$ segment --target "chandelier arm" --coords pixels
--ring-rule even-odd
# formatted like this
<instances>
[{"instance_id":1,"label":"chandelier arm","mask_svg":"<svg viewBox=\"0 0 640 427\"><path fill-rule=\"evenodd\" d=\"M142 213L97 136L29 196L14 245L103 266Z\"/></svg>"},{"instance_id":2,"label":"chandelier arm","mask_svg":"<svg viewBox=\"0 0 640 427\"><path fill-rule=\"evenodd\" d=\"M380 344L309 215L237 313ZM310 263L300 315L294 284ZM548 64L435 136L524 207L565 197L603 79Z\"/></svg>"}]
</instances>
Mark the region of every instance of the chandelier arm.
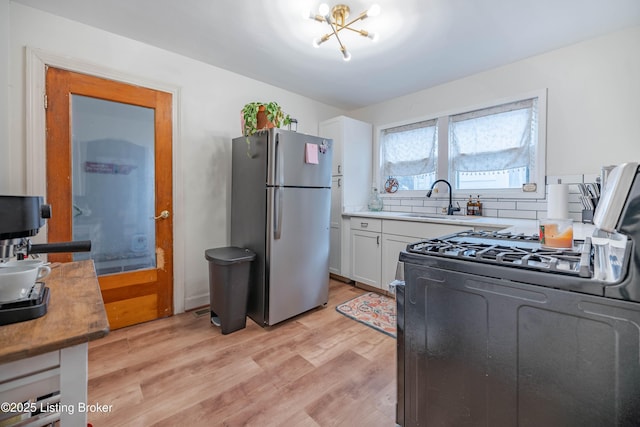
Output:
<instances>
[{"instance_id":1,"label":"chandelier arm","mask_svg":"<svg viewBox=\"0 0 640 427\"><path fill-rule=\"evenodd\" d=\"M334 36L334 34L332 31L331 33L327 33L322 36L323 39L325 39L325 41L330 39L330 37Z\"/></svg>"},{"instance_id":2,"label":"chandelier arm","mask_svg":"<svg viewBox=\"0 0 640 427\"><path fill-rule=\"evenodd\" d=\"M342 28L347 29L354 32L358 33L362 35L362 31L364 30L360 30L345 26L346 27L342 27Z\"/></svg>"},{"instance_id":3,"label":"chandelier arm","mask_svg":"<svg viewBox=\"0 0 640 427\"><path fill-rule=\"evenodd\" d=\"M346 49L339 37L338 34L337 26L334 26L334 24L328 20L327 21L327 22L330 26L342 50L344 50Z\"/></svg>"},{"instance_id":4,"label":"chandelier arm","mask_svg":"<svg viewBox=\"0 0 640 427\"><path fill-rule=\"evenodd\" d=\"M366 12L363 12L357 17L343 26L344 27L348 27L353 24L361 20L363 20L366 18L367 18Z\"/></svg>"},{"instance_id":5,"label":"chandelier arm","mask_svg":"<svg viewBox=\"0 0 640 427\"><path fill-rule=\"evenodd\" d=\"M340 32L343 29L347 27L343 26L335 25L335 28L336 32Z\"/></svg>"}]
</instances>

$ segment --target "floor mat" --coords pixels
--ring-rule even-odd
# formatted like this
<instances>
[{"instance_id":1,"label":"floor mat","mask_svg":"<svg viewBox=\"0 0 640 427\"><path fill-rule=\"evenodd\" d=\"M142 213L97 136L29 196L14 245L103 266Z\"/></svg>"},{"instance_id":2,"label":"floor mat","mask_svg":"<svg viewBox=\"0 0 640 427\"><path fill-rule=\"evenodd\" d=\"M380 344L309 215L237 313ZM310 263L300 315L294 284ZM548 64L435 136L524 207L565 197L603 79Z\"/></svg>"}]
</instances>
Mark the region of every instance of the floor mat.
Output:
<instances>
[{"instance_id":1,"label":"floor mat","mask_svg":"<svg viewBox=\"0 0 640 427\"><path fill-rule=\"evenodd\" d=\"M375 292L369 292L336 306L336 310L342 314L348 317L393 337L396 337L396 303L395 299L374 293Z\"/></svg>"}]
</instances>

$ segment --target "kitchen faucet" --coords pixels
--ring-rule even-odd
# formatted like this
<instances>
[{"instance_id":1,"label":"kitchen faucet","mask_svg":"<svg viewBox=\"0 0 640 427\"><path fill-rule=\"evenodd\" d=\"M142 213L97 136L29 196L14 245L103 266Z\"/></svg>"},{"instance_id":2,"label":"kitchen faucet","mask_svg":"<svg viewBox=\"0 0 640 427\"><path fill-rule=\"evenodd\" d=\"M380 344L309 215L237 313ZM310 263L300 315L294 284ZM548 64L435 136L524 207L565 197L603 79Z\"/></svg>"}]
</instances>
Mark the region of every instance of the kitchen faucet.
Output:
<instances>
[{"instance_id":1,"label":"kitchen faucet","mask_svg":"<svg viewBox=\"0 0 640 427\"><path fill-rule=\"evenodd\" d=\"M432 194L432 192L434 188L438 182L444 182L449 188L449 204L447 210L447 215L453 215L454 212L458 212L460 211L460 207L459 206L455 208L453 207L452 202L452 188L450 184L447 180L443 179L438 179L432 184L431 188L427 193L425 197L430 198Z\"/></svg>"}]
</instances>

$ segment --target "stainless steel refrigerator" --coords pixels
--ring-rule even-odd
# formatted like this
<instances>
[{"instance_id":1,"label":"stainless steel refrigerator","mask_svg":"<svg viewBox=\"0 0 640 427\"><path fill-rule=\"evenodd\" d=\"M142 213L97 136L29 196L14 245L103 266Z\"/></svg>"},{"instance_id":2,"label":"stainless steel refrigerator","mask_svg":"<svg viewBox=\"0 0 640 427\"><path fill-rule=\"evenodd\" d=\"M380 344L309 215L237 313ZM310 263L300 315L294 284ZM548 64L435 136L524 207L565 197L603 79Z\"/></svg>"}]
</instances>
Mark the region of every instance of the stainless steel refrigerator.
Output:
<instances>
[{"instance_id":1,"label":"stainless steel refrigerator","mask_svg":"<svg viewBox=\"0 0 640 427\"><path fill-rule=\"evenodd\" d=\"M332 140L273 128L248 138L240 137L232 140L231 245L250 249L257 254L252 265L247 315L260 325L272 325L327 303L329 278L328 273L330 222L332 151Z\"/></svg>"}]
</instances>

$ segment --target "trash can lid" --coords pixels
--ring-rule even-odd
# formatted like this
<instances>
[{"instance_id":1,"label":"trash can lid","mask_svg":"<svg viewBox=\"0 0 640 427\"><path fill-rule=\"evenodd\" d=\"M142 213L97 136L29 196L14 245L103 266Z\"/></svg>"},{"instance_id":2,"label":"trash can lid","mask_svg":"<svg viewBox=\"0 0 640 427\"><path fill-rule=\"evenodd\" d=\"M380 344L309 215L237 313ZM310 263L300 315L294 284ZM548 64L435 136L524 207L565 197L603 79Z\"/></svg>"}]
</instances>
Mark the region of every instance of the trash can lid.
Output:
<instances>
[{"instance_id":1,"label":"trash can lid","mask_svg":"<svg viewBox=\"0 0 640 427\"><path fill-rule=\"evenodd\" d=\"M208 260L220 265L225 265L253 261L255 258L255 253L248 249L244 248L235 247L224 247L209 249L205 250L205 258Z\"/></svg>"}]
</instances>

